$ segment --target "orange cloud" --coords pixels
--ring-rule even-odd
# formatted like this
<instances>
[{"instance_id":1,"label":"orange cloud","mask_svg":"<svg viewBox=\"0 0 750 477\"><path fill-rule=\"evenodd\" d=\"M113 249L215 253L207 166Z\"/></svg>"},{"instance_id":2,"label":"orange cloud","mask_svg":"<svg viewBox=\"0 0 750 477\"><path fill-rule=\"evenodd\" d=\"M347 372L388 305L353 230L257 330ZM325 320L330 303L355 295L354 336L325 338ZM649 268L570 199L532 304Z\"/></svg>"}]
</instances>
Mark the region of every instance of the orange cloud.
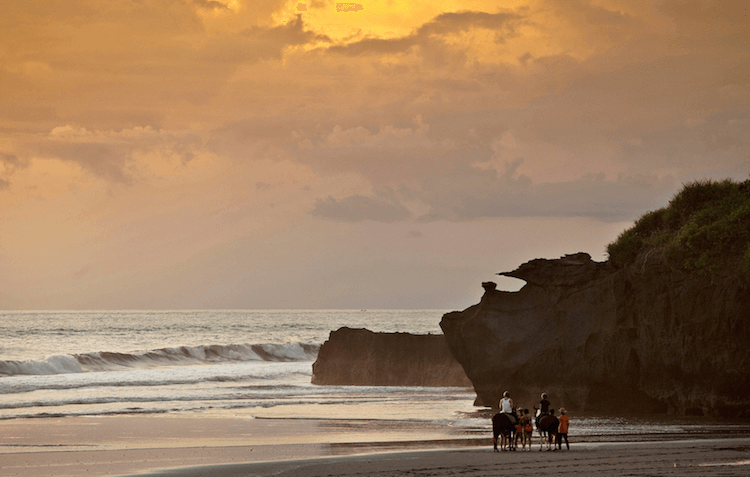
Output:
<instances>
[{"instance_id":1,"label":"orange cloud","mask_svg":"<svg viewBox=\"0 0 750 477\"><path fill-rule=\"evenodd\" d=\"M572 228L564 232L601 248L621 230L615 226L661 205L679 182L703 177L744 179L748 173L750 92L747 25L743 2L650 2L610 0L542 0L495 2L472 0L364 2L362 11L337 13L333 0L311 0L306 11L298 10L298 0L111 1L29 2L5 3L0 22L0 263L1 297L27 307L102 304L159 303L159 294L205 303L230 279L274 296L270 283L283 284L294 260L312 265L332 280L346 276L347 262L337 258L337 244L346 242L349 255L367 258L376 244L387 244L377 257L390 264L386 249L401 248L431 276L450 276L424 264L445 263L450 250L460 250L466 234L507 234L507 243L496 253L511 261L528 252L529 236L543 235L535 245L538 254L579 252L578 243L554 240L568 221L595 231L582 237ZM485 266L487 262L455 251L451 261ZM432 247L413 249L416 236ZM238 290L230 303L246 303Z\"/></svg>"}]
</instances>

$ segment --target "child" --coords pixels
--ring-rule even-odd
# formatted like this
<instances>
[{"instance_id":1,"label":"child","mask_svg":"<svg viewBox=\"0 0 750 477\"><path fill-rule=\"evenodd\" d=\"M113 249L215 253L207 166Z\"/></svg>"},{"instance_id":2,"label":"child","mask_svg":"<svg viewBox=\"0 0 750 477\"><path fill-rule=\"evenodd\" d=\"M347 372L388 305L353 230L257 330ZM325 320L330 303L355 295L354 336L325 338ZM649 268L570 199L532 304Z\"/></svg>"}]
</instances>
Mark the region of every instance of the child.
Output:
<instances>
[{"instance_id":1,"label":"child","mask_svg":"<svg viewBox=\"0 0 750 477\"><path fill-rule=\"evenodd\" d=\"M561 408L559 411L561 415L558 419L559 421L559 430L556 439L556 444L558 449L561 449L562 439L564 438L566 445L567 450L569 450L568 436L569 418L565 409Z\"/></svg>"},{"instance_id":2,"label":"child","mask_svg":"<svg viewBox=\"0 0 750 477\"><path fill-rule=\"evenodd\" d=\"M523 426L522 432L523 440L523 450L526 450L526 445L528 442L528 450L531 451L531 439L533 428L531 419L528 408L523 410L523 415L520 421L520 425Z\"/></svg>"}]
</instances>

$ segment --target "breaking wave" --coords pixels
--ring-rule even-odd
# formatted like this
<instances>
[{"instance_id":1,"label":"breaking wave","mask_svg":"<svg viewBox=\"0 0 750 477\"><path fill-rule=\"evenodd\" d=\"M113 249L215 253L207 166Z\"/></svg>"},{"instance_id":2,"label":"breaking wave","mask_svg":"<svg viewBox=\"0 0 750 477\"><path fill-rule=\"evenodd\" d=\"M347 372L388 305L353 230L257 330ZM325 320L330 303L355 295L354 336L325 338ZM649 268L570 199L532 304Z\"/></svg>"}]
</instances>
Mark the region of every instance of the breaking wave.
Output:
<instances>
[{"instance_id":1,"label":"breaking wave","mask_svg":"<svg viewBox=\"0 0 750 477\"><path fill-rule=\"evenodd\" d=\"M269 343L261 344L217 345L185 346L130 353L112 352L105 351L71 355L54 355L43 360L11 361L0 361L0 376L31 375L49 375L118 370L123 369L222 363L255 361L270 362L314 361L321 345L295 342L280 344Z\"/></svg>"}]
</instances>

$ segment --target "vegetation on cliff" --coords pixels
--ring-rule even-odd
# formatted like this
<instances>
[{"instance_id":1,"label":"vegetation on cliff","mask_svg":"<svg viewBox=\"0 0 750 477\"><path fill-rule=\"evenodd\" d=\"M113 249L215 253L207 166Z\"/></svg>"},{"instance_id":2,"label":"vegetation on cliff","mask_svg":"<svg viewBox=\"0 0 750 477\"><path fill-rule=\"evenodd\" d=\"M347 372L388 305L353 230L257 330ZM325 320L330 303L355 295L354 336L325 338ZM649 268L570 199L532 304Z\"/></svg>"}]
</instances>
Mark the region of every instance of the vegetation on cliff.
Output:
<instances>
[{"instance_id":1,"label":"vegetation on cliff","mask_svg":"<svg viewBox=\"0 0 750 477\"><path fill-rule=\"evenodd\" d=\"M750 180L738 183L731 180L717 181L706 180L689 183L672 199L667 207L644 214L632 227L621 234L616 241L608 245L609 262L617 268L635 263L638 257L650 253L663 253L670 263L687 271L703 275L712 275L723 271L735 274L750 282Z\"/></svg>"}]
</instances>

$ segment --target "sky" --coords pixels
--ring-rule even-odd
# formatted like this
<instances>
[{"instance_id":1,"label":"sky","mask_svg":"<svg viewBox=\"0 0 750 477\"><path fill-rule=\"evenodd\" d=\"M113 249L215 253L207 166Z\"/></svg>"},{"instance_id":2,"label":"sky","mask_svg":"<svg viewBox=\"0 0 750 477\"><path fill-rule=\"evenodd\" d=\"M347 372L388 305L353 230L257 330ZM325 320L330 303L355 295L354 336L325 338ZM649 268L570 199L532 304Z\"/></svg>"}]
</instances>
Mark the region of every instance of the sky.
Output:
<instances>
[{"instance_id":1,"label":"sky","mask_svg":"<svg viewBox=\"0 0 750 477\"><path fill-rule=\"evenodd\" d=\"M21 0L0 1L0 309L463 309L479 301L482 281L495 280L501 289L516 290L523 282L495 276L531 260L587 251L596 261L607 260L606 246L643 214L663 207L688 182L705 179L746 181L750 173L750 3L742 1L540 0L360 0L361 9L341 11L328 0Z\"/></svg>"}]
</instances>

